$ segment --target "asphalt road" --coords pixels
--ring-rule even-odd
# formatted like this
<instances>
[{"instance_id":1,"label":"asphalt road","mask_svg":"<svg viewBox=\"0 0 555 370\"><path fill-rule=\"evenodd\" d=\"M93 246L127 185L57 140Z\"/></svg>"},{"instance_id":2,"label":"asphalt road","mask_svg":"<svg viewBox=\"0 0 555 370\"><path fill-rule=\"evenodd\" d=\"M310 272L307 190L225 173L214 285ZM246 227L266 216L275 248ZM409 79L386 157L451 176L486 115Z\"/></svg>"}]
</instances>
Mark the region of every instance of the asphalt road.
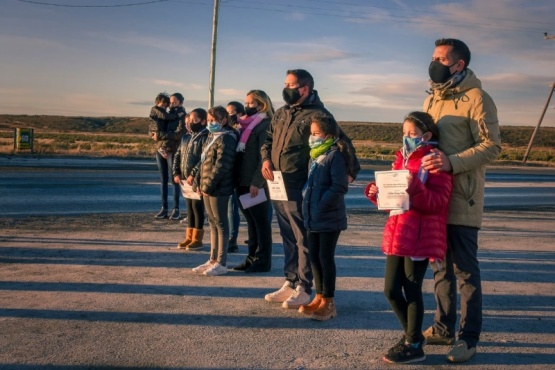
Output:
<instances>
[{"instance_id":1,"label":"asphalt road","mask_svg":"<svg viewBox=\"0 0 555 370\"><path fill-rule=\"evenodd\" d=\"M49 215L69 215L103 213L116 213L157 212L161 205L159 176L154 160L93 159L87 158L62 158L0 157L0 212L4 216ZM547 206L555 206L555 169L549 168L493 168L488 171L486 189L486 208L495 209L526 209ZM363 193L367 183L374 179L374 168L364 168L357 179L351 186L346 198L348 209L376 209L366 199Z\"/></svg>"}]
</instances>

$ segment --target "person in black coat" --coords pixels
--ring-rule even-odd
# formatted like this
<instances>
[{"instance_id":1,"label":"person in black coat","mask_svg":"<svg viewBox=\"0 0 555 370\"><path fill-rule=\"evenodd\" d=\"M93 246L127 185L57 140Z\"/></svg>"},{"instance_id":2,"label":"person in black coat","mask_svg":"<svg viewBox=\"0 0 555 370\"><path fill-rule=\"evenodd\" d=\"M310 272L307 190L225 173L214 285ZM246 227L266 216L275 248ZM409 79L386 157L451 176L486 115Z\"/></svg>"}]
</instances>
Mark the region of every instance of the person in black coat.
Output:
<instances>
[{"instance_id":1,"label":"person in black coat","mask_svg":"<svg viewBox=\"0 0 555 370\"><path fill-rule=\"evenodd\" d=\"M246 116L237 118L241 132L237 150L237 160L240 164L239 171L239 181L236 192L238 196L257 197L261 191L265 193L266 200L258 204L245 208L240 201L240 208L247 222L248 230L248 254L244 262L237 266L233 267L233 270L245 271L247 273L266 272L271 270L272 243L271 216L267 184L261 173L262 162L260 153L260 149L266 138L267 131L274 112L271 100L263 90L252 90L247 93L245 100Z\"/></svg>"},{"instance_id":2,"label":"person in black coat","mask_svg":"<svg viewBox=\"0 0 555 370\"><path fill-rule=\"evenodd\" d=\"M228 208L229 199L235 188L234 170L237 142L237 133L229 124L229 116L224 107L219 106L208 109L207 126L209 133L201 155L199 190L203 197L205 209L209 222L211 234L211 246L210 259L205 263L194 268L193 271L202 273L209 276L215 276L227 273L227 245L229 237Z\"/></svg>"},{"instance_id":3,"label":"person in black coat","mask_svg":"<svg viewBox=\"0 0 555 370\"><path fill-rule=\"evenodd\" d=\"M198 186L200 171L200 161L203 148L208 136L208 131L206 127L207 121L207 112L201 108L196 108L187 116L186 125L188 133L183 136L179 147L175 155L173 166L173 174L174 182L178 184L182 181L193 187L194 191ZM205 215L204 204L202 198L198 199L186 198L187 214L187 226L185 234L185 239L177 245L177 249L196 250L203 248L203 241Z\"/></svg>"}]
</instances>

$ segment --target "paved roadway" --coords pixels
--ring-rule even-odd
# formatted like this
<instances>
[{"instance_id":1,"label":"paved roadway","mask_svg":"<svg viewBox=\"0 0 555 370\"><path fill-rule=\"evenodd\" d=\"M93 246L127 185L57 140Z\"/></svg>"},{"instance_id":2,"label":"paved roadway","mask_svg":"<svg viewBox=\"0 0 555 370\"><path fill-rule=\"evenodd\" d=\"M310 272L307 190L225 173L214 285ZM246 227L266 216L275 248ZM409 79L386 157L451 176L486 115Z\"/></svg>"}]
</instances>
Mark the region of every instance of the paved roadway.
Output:
<instances>
[{"instance_id":1,"label":"paved roadway","mask_svg":"<svg viewBox=\"0 0 555 370\"><path fill-rule=\"evenodd\" d=\"M88 214L93 213L125 213L158 211L160 206L158 173L154 160L95 159L79 158L60 158L0 157L0 211L3 216ZM501 167L490 169L487 174L486 195L486 208L507 209L534 208L544 206L555 206L555 169ZM350 209L375 209L364 197L363 191L367 183L373 180L374 173L372 169L367 168L362 170L357 180L351 187L347 197L347 204Z\"/></svg>"}]
</instances>

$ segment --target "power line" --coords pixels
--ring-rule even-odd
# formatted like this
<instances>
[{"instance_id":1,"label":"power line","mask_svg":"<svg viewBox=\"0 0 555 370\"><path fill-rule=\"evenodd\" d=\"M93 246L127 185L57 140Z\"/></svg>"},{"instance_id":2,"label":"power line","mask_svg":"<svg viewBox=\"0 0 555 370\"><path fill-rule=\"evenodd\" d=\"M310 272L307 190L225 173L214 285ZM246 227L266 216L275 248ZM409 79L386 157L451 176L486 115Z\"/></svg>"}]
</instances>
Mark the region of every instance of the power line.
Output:
<instances>
[{"instance_id":1,"label":"power line","mask_svg":"<svg viewBox=\"0 0 555 370\"><path fill-rule=\"evenodd\" d=\"M44 2L27 0L16 0L20 2L33 4L38 5L52 6L56 7L79 8L112 8L123 7L138 6L152 4L157 3L167 2L171 0L154 0L142 2L133 3L125 4L103 5L75 5L61 4Z\"/></svg>"}]
</instances>

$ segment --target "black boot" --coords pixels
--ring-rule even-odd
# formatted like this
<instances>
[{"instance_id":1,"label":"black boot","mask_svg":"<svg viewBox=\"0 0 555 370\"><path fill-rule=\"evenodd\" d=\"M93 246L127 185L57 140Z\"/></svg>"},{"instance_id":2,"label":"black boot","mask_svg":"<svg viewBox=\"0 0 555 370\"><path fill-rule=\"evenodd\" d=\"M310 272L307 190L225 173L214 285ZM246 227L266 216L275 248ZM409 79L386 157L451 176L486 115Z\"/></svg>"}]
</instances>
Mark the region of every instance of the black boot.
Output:
<instances>
[{"instance_id":1,"label":"black boot","mask_svg":"<svg viewBox=\"0 0 555 370\"><path fill-rule=\"evenodd\" d=\"M250 259L247 256L247 259L240 264L234 267L232 267L232 270L237 271L244 271L248 269L251 265L252 264Z\"/></svg>"}]
</instances>

